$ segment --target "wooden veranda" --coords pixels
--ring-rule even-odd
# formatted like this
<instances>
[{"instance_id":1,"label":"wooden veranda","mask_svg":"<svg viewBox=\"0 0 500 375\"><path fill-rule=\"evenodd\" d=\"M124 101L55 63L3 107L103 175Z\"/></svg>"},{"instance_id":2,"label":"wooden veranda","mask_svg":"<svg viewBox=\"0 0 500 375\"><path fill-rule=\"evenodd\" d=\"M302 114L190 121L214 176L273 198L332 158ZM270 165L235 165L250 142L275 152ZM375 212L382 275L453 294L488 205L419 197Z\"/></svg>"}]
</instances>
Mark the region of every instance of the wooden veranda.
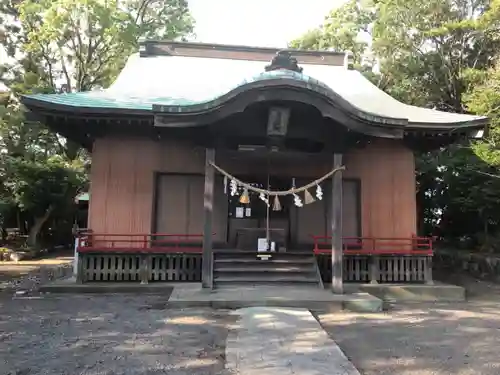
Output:
<instances>
[{"instance_id":1,"label":"wooden veranda","mask_svg":"<svg viewBox=\"0 0 500 375\"><path fill-rule=\"evenodd\" d=\"M202 234L195 235L181 234L104 234L85 232L80 235L77 246L78 256L78 282L123 281L148 283L153 282L201 282L203 257ZM389 238L349 237L343 239L343 257L342 278L344 282L365 283L432 283L432 268L433 242L431 238L423 237L401 238ZM332 279L331 237L311 235L314 240L314 246L308 250L310 255L314 255L323 283L330 283ZM267 253L272 256L279 253ZM260 253L255 252L256 259ZM292 249L287 253L295 253ZM239 250L233 250L236 255Z\"/></svg>"}]
</instances>

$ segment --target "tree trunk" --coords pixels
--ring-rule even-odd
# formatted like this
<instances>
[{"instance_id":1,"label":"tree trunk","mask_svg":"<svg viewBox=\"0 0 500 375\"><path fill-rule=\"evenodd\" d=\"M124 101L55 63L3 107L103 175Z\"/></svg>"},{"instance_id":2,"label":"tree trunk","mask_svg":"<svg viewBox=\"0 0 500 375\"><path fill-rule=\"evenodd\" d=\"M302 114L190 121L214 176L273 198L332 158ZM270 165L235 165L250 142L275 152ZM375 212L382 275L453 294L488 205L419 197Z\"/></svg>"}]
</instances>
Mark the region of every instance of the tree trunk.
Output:
<instances>
[{"instance_id":1,"label":"tree trunk","mask_svg":"<svg viewBox=\"0 0 500 375\"><path fill-rule=\"evenodd\" d=\"M46 211L44 215L40 217L35 218L33 226L30 228L28 236L27 243L28 246L36 248L38 244L37 242L38 236L43 226L49 218L53 210L53 208L51 205Z\"/></svg>"},{"instance_id":2,"label":"tree trunk","mask_svg":"<svg viewBox=\"0 0 500 375\"><path fill-rule=\"evenodd\" d=\"M21 221L21 217L19 209L16 208L16 214L17 226L19 233L22 233L23 230Z\"/></svg>"}]
</instances>

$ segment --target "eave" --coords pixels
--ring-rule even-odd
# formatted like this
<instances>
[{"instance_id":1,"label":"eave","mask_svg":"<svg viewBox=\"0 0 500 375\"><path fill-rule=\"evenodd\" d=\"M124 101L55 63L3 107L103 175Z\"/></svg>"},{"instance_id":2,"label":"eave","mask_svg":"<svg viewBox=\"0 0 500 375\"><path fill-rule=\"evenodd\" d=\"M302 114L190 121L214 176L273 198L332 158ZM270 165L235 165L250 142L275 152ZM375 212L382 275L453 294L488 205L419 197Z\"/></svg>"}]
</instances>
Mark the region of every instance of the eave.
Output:
<instances>
[{"instance_id":1,"label":"eave","mask_svg":"<svg viewBox=\"0 0 500 375\"><path fill-rule=\"evenodd\" d=\"M369 82L361 73L339 66L338 61L342 54L326 51L288 51L289 62L294 61L295 67L274 65L276 61L284 62L281 53L275 56L270 69L263 57L276 52L276 49L187 43L163 42L152 41L141 44L141 53L131 57L115 82L107 89L95 92L26 96L21 99L25 106L49 122L66 123L72 126L75 121L81 124L100 122L116 123L145 124L148 129L154 125L158 128L201 128L243 111L250 105L257 102L300 102L317 108L323 117L332 119L349 129L369 136L400 139L407 137L440 137L471 136L481 130L485 130L489 119L483 117L449 113L406 105L394 99ZM98 125L91 130L79 129L79 133L88 133L92 137L100 135ZM331 64L321 63L327 57L331 58Z\"/></svg>"}]
</instances>

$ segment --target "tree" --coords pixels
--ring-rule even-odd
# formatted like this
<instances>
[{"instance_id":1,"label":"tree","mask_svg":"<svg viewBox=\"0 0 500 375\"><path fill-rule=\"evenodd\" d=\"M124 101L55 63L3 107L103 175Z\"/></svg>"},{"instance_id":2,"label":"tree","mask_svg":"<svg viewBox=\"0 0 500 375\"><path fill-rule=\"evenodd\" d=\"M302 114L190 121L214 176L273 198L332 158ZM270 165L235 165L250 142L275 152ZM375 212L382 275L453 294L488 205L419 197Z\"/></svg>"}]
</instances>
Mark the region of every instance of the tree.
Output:
<instances>
[{"instance_id":1,"label":"tree","mask_svg":"<svg viewBox=\"0 0 500 375\"><path fill-rule=\"evenodd\" d=\"M388 0L368 2L351 0L343 6L331 12L323 26L306 34L290 45L307 48L331 48L355 51L355 56L358 62L362 61L363 56L373 56L377 70L361 69L360 63L355 67L363 72L369 79L393 97L408 104L449 111L467 113L493 114L499 111L500 99L497 93L500 75L494 67L500 45L500 0ZM498 205L500 201L500 185L489 176L499 174L496 167L500 161L497 145L499 136L494 126L487 141L450 146L434 152L417 154L417 203L420 210L420 230L422 234L435 234L452 241L461 241L466 237L476 244L489 243L488 239L496 235L495 225L500 222L500 212ZM361 32L370 37L368 44L358 39Z\"/></svg>"},{"instance_id":2,"label":"tree","mask_svg":"<svg viewBox=\"0 0 500 375\"><path fill-rule=\"evenodd\" d=\"M42 162L13 157L5 155L2 165L6 167L2 174L4 175L4 184L16 204L22 211L30 213L32 220L29 230L29 234L27 242L28 246L36 246L39 232L53 213L72 205L78 190L84 183L86 178L83 165L77 161L69 163L60 156L50 157Z\"/></svg>"},{"instance_id":3,"label":"tree","mask_svg":"<svg viewBox=\"0 0 500 375\"><path fill-rule=\"evenodd\" d=\"M342 51L352 51L359 66L363 59L373 57L378 63L380 71L376 77L370 76L381 88L396 98L408 104L422 105L448 111L465 112L461 97L467 88L467 79L471 76L470 69L482 70L491 66L496 52L500 46L496 13L492 10L486 12L490 0L404 0L366 1L350 0L341 7L331 12L322 27L310 31L300 38L290 43L291 47L314 48L331 48ZM360 39L362 35L369 39L370 43Z\"/></svg>"},{"instance_id":4,"label":"tree","mask_svg":"<svg viewBox=\"0 0 500 375\"><path fill-rule=\"evenodd\" d=\"M373 27L373 50L379 58L386 74L397 73L397 77L411 79L414 90L421 92L428 106L447 111L460 112L467 112L462 101L462 96L466 89L470 69L482 70L491 66L496 49L500 46L497 36L495 22L482 22L478 16L484 12L489 2L488 0L412 0L388 0L378 3L377 19Z\"/></svg>"},{"instance_id":5,"label":"tree","mask_svg":"<svg viewBox=\"0 0 500 375\"><path fill-rule=\"evenodd\" d=\"M471 112L488 116L491 118L488 137L484 141L476 142L473 146L474 150L479 157L488 163L495 166L500 167L500 63L498 63L486 72L476 75L475 79L476 85L470 87L464 98L464 102Z\"/></svg>"},{"instance_id":6,"label":"tree","mask_svg":"<svg viewBox=\"0 0 500 375\"><path fill-rule=\"evenodd\" d=\"M137 51L139 38L174 39L184 39L192 35L193 23L185 0L0 0L0 46L6 50L9 59L0 70L0 78L10 90L0 97L0 219L5 219L15 211L19 222L26 222L30 245L36 245L41 230L50 219L68 213L67 207L72 205L76 191L85 187L88 156L79 146L50 131L42 124L27 121L19 101L19 95L29 93L49 93L86 91L108 86L123 67L130 54Z\"/></svg>"},{"instance_id":7,"label":"tree","mask_svg":"<svg viewBox=\"0 0 500 375\"><path fill-rule=\"evenodd\" d=\"M341 52L350 51L353 55L354 63L360 65L365 56L369 45L366 41L362 39L362 34L369 34L371 26L375 19L375 13L373 7L368 3L363 3L356 0L350 0L339 8L335 9L327 16L323 25L316 29L311 30L301 37L289 43L290 48L305 49L330 49Z\"/></svg>"},{"instance_id":8,"label":"tree","mask_svg":"<svg viewBox=\"0 0 500 375\"><path fill-rule=\"evenodd\" d=\"M26 229L29 234L27 243L31 246L37 247L39 234L43 227L48 221L51 215L60 213L65 205L72 206L76 191L86 183L85 163L87 158L81 152L69 159L63 140L39 123L27 124L22 112L12 103L16 101L8 100L7 106L0 107L0 144L0 214L2 228L9 223L9 219L16 218L18 227L23 228L22 222L26 222Z\"/></svg>"},{"instance_id":9,"label":"tree","mask_svg":"<svg viewBox=\"0 0 500 375\"><path fill-rule=\"evenodd\" d=\"M49 85L55 89L59 79L63 82L63 91L87 91L97 87L108 86L120 71L129 55L137 49L140 37L166 39L175 39L187 37L193 30L192 21L189 14L186 0L130 0L126 1L110 0L23 0L18 8L22 29L26 31L27 39L23 47L26 52L41 56L49 78Z\"/></svg>"}]
</instances>

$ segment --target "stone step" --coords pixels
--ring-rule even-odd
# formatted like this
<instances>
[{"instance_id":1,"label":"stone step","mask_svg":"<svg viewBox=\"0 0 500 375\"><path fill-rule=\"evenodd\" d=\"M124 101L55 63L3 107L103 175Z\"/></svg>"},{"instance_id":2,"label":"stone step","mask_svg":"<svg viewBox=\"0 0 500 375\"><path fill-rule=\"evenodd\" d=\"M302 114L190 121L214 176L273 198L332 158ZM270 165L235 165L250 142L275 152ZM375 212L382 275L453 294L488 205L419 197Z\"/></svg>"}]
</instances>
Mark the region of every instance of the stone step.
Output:
<instances>
[{"instance_id":1,"label":"stone step","mask_svg":"<svg viewBox=\"0 0 500 375\"><path fill-rule=\"evenodd\" d=\"M310 252L265 252L230 250L217 250L214 254L214 286L219 287L237 285L282 285L286 284L295 285L320 285L319 277L316 270L316 261L314 255ZM258 256L268 256L268 259L263 259Z\"/></svg>"},{"instance_id":2,"label":"stone step","mask_svg":"<svg viewBox=\"0 0 500 375\"><path fill-rule=\"evenodd\" d=\"M240 267L237 265L227 265L223 267L215 266L214 268L214 272L241 273L267 273L271 272L284 273L302 273L315 272L315 269L312 265L307 267L293 267L287 266L261 267L257 266L247 267Z\"/></svg>"},{"instance_id":3,"label":"stone step","mask_svg":"<svg viewBox=\"0 0 500 375\"><path fill-rule=\"evenodd\" d=\"M267 260L293 260L302 259L307 260L309 259L314 260L314 256L311 251L306 253L284 252L261 252L259 253L255 251L229 251L225 250L223 251L219 250L214 253L214 260L231 259L251 259L258 260L263 258L261 257L267 257Z\"/></svg>"},{"instance_id":4,"label":"stone step","mask_svg":"<svg viewBox=\"0 0 500 375\"><path fill-rule=\"evenodd\" d=\"M302 258L288 259L276 259L272 258L267 260L257 258L249 259L243 259L235 257L233 258L215 259L215 264L250 264L248 265L256 264L260 265L265 264L271 264L276 265L280 264L289 265L309 265L314 264L315 258L311 257L300 259Z\"/></svg>"},{"instance_id":5,"label":"stone step","mask_svg":"<svg viewBox=\"0 0 500 375\"><path fill-rule=\"evenodd\" d=\"M255 250L249 250L229 249L215 249L213 254L228 254L226 253L233 254L237 253L240 254L278 254L301 255L308 255L310 256L314 254L311 250L288 251L277 251L259 252Z\"/></svg>"},{"instance_id":6,"label":"stone step","mask_svg":"<svg viewBox=\"0 0 500 375\"><path fill-rule=\"evenodd\" d=\"M250 270L254 271L259 269L265 271L280 270L284 269L285 270L289 269L298 271L303 270L308 271L316 268L313 262L307 263L283 263L261 262L242 262L234 261L232 262L226 262L222 263L216 262L214 264L214 270L222 270L235 268L239 269L243 272Z\"/></svg>"},{"instance_id":7,"label":"stone step","mask_svg":"<svg viewBox=\"0 0 500 375\"><path fill-rule=\"evenodd\" d=\"M252 284L254 285L269 284L273 285L278 284L314 284L319 285L319 284L315 275L308 276L304 275L272 275L266 273L255 277L246 274L225 276L214 275L214 282L216 286L231 285Z\"/></svg>"},{"instance_id":8,"label":"stone step","mask_svg":"<svg viewBox=\"0 0 500 375\"><path fill-rule=\"evenodd\" d=\"M286 276L295 277L295 276L316 278L316 273L314 269L302 270L296 270L278 269L274 270L260 269L244 270L236 268L232 268L232 269L214 270L214 277L240 277L251 278L257 280L261 279L263 276L270 277L270 276L275 277Z\"/></svg>"}]
</instances>

